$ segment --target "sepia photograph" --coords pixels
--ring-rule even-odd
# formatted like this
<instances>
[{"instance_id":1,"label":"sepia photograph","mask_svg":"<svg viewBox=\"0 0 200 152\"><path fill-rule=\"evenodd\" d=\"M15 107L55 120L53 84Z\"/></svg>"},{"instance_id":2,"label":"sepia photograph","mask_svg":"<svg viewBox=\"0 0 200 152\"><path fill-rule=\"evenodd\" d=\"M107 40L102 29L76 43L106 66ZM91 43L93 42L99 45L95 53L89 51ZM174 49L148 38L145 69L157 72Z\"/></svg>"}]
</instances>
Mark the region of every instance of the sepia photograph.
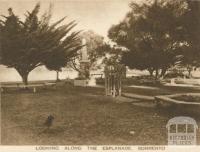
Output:
<instances>
[{"instance_id":1,"label":"sepia photograph","mask_svg":"<svg viewBox=\"0 0 200 152\"><path fill-rule=\"evenodd\" d=\"M138 145L151 146L149 145L160 146L176 145L189 146L200 145L200 20L200 0L0 0L0 131L0 146L74 145L69 147L64 150L80 150L78 145L116 145L112 147L104 147L100 150L131 150L131 147L115 147L126 145L134 146ZM145 150L141 146L138 150Z\"/></svg>"}]
</instances>

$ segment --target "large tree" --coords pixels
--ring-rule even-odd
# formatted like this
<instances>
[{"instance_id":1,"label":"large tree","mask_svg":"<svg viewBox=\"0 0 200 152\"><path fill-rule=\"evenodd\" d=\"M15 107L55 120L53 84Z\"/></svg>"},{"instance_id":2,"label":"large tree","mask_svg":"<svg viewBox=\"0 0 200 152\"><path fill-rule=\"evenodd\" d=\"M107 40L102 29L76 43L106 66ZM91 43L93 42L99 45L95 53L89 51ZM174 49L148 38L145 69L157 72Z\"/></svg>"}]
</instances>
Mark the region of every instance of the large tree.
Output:
<instances>
[{"instance_id":1,"label":"large tree","mask_svg":"<svg viewBox=\"0 0 200 152\"><path fill-rule=\"evenodd\" d=\"M69 62L71 58L77 55L77 51L81 48L81 46L78 40L78 36L79 32L72 32L72 30L76 25L75 21L70 22L64 25L59 24L64 21L65 17L50 25L51 11L44 13L39 19L38 15L40 8L40 4L38 3L31 12L27 12L26 15L25 20L23 21L15 15L11 8L9 8L9 16L3 16L4 18L0 20L1 40L1 49L2 47L1 55L2 57L1 64L5 65L9 68L14 68L19 74L21 76L24 83L26 86L28 83L28 74L34 69L39 66L44 65L49 69L54 70L60 70L60 68L65 66Z\"/></svg>"},{"instance_id":2,"label":"large tree","mask_svg":"<svg viewBox=\"0 0 200 152\"><path fill-rule=\"evenodd\" d=\"M200 1L197 1L185 0L185 6L186 6L183 14L181 18L181 24L183 25L181 31L181 37L182 41L184 41L181 52L182 51L181 65L187 68L189 76L190 76L190 73L194 66L195 67L199 67L200 65Z\"/></svg>"},{"instance_id":3,"label":"large tree","mask_svg":"<svg viewBox=\"0 0 200 152\"><path fill-rule=\"evenodd\" d=\"M156 78L164 75L167 69L176 64L177 60L176 56L180 54L181 45L183 41L180 37L180 29L182 28L180 22L184 5L183 1L159 0L151 0L152 3L146 4L147 3L140 4L133 2L130 5L132 11L128 12L125 18L122 22L117 25L112 26L109 32L108 36L114 41L120 45L127 47L129 51L125 52L122 57L122 62L129 67L138 69L143 70L147 69L152 75L155 70Z\"/></svg>"}]
</instances>

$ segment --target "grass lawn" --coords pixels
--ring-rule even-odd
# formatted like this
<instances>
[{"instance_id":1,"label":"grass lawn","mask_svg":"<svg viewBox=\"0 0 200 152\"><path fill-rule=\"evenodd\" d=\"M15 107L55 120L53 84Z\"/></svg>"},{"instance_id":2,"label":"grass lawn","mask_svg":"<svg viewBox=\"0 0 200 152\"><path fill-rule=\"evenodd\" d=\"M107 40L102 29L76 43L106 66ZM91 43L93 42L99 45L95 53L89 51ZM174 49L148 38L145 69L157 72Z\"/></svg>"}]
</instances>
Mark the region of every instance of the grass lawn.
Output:
<instances>
[{"instance_id":1,"label":"grass lawn","mask_svg":"<svg viewBox=\"0 0 200 152\"><path fill-rule=\"evenodd\" d=\"M184 115L193 117L197 122L200 127L200 119L199 115L191 115L180 113L171 109L164 109L135 106L129 103L117 104L114 98L104 96L104 88L88 88L74 87L66 84L65 86L59 87L55 90L42 90L37 93L25 92L11 92L2 94L2 108L1 106L2 114L2 144L7 145L12 145L59 144L59 145L66 144L91 144L95 145L104 144L120 144L133 145L140 144L138 145L147 144L167 144L167 135L166 124L169 119L175 116ZM47 131L44 122L49 114L53 115L55 118L52 128ZM200 133L198 130L198 144L200 144ZM138 89L127 90L128 90L137 93ZM134 134L130 134L130 131L134 131Z\"/></svg>"}]
</instances>

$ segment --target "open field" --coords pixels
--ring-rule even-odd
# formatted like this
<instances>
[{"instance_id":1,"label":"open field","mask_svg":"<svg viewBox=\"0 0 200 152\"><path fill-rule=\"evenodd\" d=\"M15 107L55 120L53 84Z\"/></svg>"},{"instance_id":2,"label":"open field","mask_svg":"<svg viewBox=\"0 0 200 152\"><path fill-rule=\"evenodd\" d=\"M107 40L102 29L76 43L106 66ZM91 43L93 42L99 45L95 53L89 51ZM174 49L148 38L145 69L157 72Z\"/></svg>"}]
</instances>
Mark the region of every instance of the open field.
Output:
<instances>
[{"instance_id":1,"label":"open field","mask_svg":"<svg viewBox=\"0 0 200 152\"><path fill-rule=\"evenodd\" d=\"M166 124L169 119L175 116L192 116L197 122L198 126L200 126L200 119L199 115L191 115L187 113L181 113L171 109L166 109L154 107L151 108L132 105L131 103L116 103L116 99L104 96L104 88L90 88L74 87L70 85L64 85L66 86L61 86L56 89L41 90L37 93L26 92L22 91L15 91L2 94L2 142L3 145L18 145L53 144L95 144L131 144L136 145L151 144L167 144L167 135ZM141 94L152 95L175 92L173 89L165 88L154 90L131 88L125 88L123 91ZM55 118L53 125L48 131L44 125L44 122L49 114L53 115ZM198 144L200 144L200 131L198 131ZM129 132L135 132L132 134ZM187 91L186 89L182 91Z\"/></svg>"}]
</instances>

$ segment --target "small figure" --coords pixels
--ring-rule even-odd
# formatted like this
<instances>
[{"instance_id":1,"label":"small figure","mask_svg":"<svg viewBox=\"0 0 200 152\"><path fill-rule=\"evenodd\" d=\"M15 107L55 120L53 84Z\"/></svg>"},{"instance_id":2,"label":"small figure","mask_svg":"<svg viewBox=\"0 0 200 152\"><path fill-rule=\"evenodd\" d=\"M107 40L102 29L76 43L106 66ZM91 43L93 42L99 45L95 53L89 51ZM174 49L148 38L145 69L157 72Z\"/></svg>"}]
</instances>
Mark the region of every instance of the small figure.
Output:
<instances>
[{"instance_id":1,"label":"small figure","mask_svg":"<svg viewBox=\"0 0 200 152\"><path fill-rule=\"evenodd\" d=\"M54 118L52 115L49 115L46 120L44 124L44 125L48 127L48 129L52 126Z\"/></svg>"}]
</instances>

